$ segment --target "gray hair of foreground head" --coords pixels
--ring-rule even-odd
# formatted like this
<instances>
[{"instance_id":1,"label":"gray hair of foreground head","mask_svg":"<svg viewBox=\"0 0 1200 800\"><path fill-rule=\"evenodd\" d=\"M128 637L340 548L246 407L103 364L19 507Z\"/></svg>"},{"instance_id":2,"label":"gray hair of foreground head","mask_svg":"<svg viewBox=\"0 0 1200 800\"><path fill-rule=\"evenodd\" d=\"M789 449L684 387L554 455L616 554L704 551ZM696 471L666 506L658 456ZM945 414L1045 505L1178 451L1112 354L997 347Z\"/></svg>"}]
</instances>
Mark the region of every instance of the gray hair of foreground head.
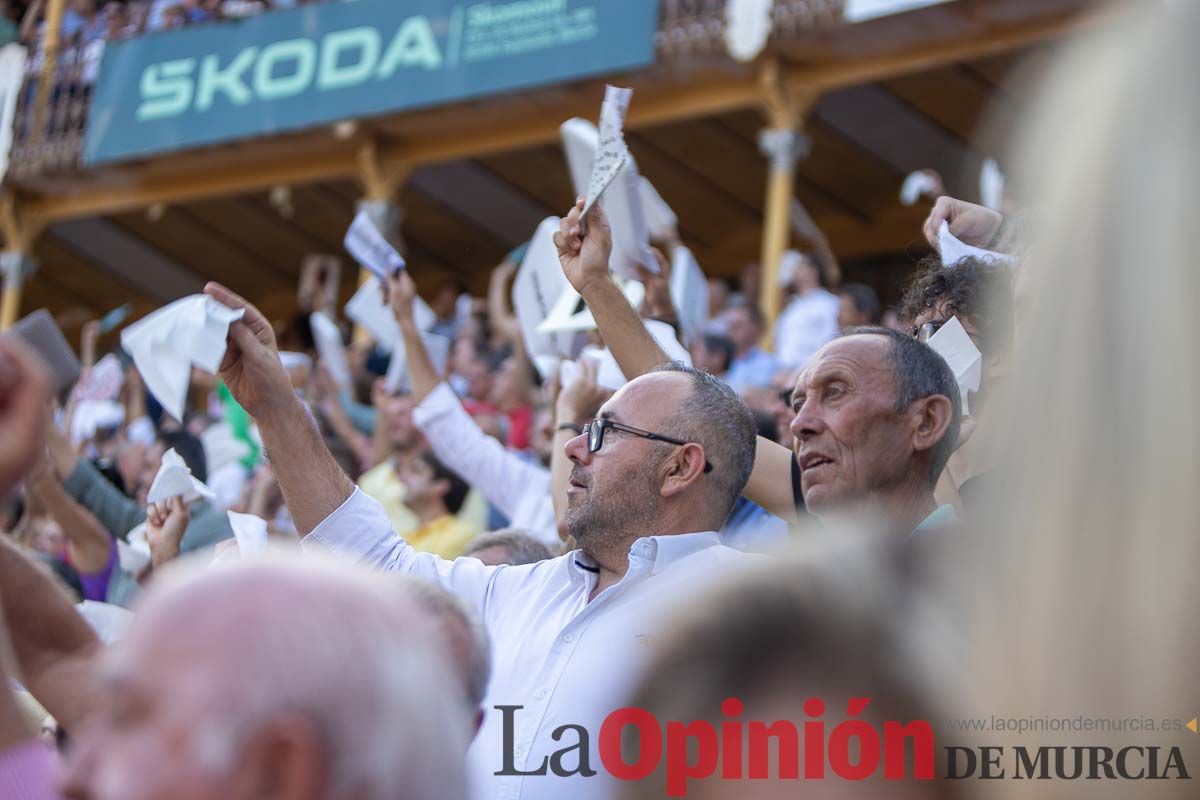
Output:
<instances>
[{"instance_id":1,"label":"gray hair of foreground head","mask_svg":"<svg viewBox=\"0 0 1200 800\"><path fill-rule=\"evenodd\" d=\"M521 528L506 528L479 535L469 542L464 551L464 555L470 555L478 551L494 547L502 547L509 553L510 559L505 563L515 566L537 563L555 557L548 547Z\"/></svg>"},{"instance_id":2,"label":"gray hair of foreground head","mask_svg":"<svg viewBox=\"0 0 1200 800\"><path fill-rule=\"evenodd\" d=\"M961 425L961 401L956 379L947 362L931 348L908 335L885 327L864 326L847 329L838 338L859 335L874 335L886 337L890 343L890 356L896 395L896 411L903 413L917 400L936 395L946 396L952 404L952 416L950 424L941 438L932 449L929 479L931 486L935 485L957 444Z\"/></svg>"},{"instance_id":3,"label":"gray hair of foreground head","mask_svg":"<svg viewBox=\"0 0 1200 800\"><path fill-rule=\"evenodd\" d=\"M656 367L652 372L679 372L691 377L691 391L682 404L676 417L663 432L681 440L700 444L713 468L710 477L713 487L713 504L727 516L748 481L755 461L757 430L752 413L742 399L728 384L706 372L677 362L669 362Z\"/></svg>"},{"instance_id":4,"label":"gray hair of foreground head","mask_svg":"<svg viewBox=\"0 0 1200 800\"><path fill-rule=\"evenodd\" d=\"M482 706L491 673L491 652L489 638L480 618L462 599L429 581L413 577L403 579L402 584L420 607L435 618L439 627L451 640L450 644L453 650L458 651L457 640L461 637L455 627L467 634L465 661L465 694L472 714Z\"/></svg>"},{"instance_id":5,"label":"gray hair of foreground head","mask_svg":"<svg viewBox=\"0 0 1200 800\"><path fill-rule=\"evenodd\" d=\"M191 686L201 702L194 743L196 759L212 772L228 770L241 749L264 725L285 714L308 720L321 737L328 773L325 797L382 800L399 796L424 800L461 800L466 794L462 763L470 734L462 708L461 691L452 679L436 629L399 583L331 558L276 553L210 569L185 559L158 576L138 612L144 621L158 616L158 625L187 624L192 634L229 639L180 677L180 692Z\"/></svg>"}]
</instances>

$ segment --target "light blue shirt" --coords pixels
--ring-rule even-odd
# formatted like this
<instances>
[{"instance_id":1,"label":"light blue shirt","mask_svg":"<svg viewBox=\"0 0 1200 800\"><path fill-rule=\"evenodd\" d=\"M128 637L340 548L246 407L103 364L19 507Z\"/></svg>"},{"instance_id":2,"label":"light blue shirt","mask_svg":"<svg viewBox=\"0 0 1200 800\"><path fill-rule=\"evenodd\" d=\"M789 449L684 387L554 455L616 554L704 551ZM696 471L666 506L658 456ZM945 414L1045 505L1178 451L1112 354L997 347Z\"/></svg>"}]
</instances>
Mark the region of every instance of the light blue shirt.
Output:
<instances>
[{"instance_id":1,"label":"light blue shirt","mask_svg":"<svg viewBox=\"0 0 1200 800\"><path fill-rule=\"evenodd\" d=\"M726 382L736 391L740 393L751 387L768 387L780 366L778 360L771 354L756 347L750 350L743 356L733 361L725 378Z\"/></svg>"}]
</instances>

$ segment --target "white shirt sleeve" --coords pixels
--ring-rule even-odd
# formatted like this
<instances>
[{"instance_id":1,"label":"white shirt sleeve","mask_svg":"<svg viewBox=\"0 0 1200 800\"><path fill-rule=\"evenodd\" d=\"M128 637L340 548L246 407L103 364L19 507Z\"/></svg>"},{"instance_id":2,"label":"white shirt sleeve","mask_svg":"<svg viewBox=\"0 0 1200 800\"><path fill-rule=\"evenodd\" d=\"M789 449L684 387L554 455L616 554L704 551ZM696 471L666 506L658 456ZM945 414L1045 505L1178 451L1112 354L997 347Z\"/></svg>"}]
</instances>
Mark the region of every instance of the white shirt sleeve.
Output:
<instances>
[{"instance_id":1,"label":"white shirt sleeve","mask_svg":"<svg viewBox=\"0 0 1200 800\"><path fill-rule=\"evenodd\" d=\"M414 422L425 436L437 458L470 485L478 490L508 517L513 526L526 529L534 536L552 546L559 544L551 497L550 472L540 465L523 459L483 432L466 411L449 385L442 382L413 411Z\"/></svg>"},{"instance_id":2,"label":"white shirt sleeve","mask_svg":"<svg viewBox=\"0 0 1200 800\"><path fill-rule=\"evenodd\" d=\"M324 549L337 552L358 562L381 570L401 572L434 582L465 599L482 615L490 587L496 574L508 567L491 567L474 558L463 557L450 561L430 553L418 552L393 530L385 512L379 503L355 487L354 491L341 506L322 521L301 543L308 551Z\"/></svg>"}]
</instances>

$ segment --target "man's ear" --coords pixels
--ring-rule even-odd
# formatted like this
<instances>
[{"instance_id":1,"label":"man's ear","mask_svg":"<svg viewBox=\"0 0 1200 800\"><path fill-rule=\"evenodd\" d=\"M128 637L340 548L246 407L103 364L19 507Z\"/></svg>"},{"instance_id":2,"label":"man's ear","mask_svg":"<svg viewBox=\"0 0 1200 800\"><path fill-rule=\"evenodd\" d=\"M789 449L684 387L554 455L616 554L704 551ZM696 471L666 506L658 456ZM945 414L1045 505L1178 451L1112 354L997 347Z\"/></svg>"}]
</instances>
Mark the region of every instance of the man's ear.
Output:
<instances>
[{"instance_id":1,"label":"man's ear","mask_svg":"<svg viewBox=\"0 0 1200 800\"><path fill-rule=\"evenodd\" d=\"M436 480L433 484L434 490L439 497L445 498L452 488L449 480L443 478Z\"/></svg>"},{"instance_id":2,"label":"man's ear","mask_svg":"<svg viewBox=\"0 0 1200 800\"><path fill-rule=\"evenodd\" d=\"M913 446L916 451L921 452L932 450L945 434L951 423L954 409L949 398L943 395L932 395L915 401L908 412L913 422Z\"/></svg>"},{"instance_id":3,"label":"man's ear","mask_svg":"<svg viewBox=\"0 0 1200 800\"><path fill-rule=\"evenodd\" d=\"M704 473L706 457L703 447L695 443L690 443L678 448L663 464L664 473L662 487L659 493L664 497L670 497L685 491L695 483Z\"/></svg>"},{"instance_id":4,"label":"man's ear","mask_svg":"<svg viewBox=\"0 0 1200 800\"><path fill-rule=\"evenodd\" d=\"M234 788L243 796L251 796L281 800L315 800L322 795L328 777L321 739L311 722L296 715L285 714L269 723L246 743L233 778Z\"/></svg>"}]
</instances>

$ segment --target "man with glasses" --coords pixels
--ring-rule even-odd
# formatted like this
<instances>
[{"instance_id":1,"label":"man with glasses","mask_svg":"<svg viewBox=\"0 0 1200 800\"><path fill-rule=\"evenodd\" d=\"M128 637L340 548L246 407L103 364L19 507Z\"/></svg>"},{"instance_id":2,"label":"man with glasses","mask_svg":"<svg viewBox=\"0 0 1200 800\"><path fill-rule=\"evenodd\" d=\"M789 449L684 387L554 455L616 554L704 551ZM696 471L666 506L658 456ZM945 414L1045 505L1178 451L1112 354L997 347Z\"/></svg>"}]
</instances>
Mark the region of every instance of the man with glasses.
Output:
<instances>
[{"instance_id":1,"label":"man with glasses","mask_svg":"<svg viewBox=\"0 0 1200 800\"><path fill-rule=\"evenodd\" d=\"M205 291L221 302L247 311L230 329L229 348L220 373L233 394L256 420L286 501L308 550L334 549L363 563L432 580L465 600L483 619L493 646L494 672L484 705L487 715L467 757L475 797L531 798L604 798L613 794L612 778L599 766L598 741L603 719L624 705L625 695L649 656L667 605L686 597L706 580L755 559L721 544L717 534L754 466L755 429L750 411L728 386L703 372L671 364L628 382L601 406L599 418L565 444L572 464L566 525L580 548L558 558L522 566L488 566L473 557L448 560L416 551L394 532L381 508L352 484L334 461L294 395L279 362L271 326L258 311L224 288L211 283ZM418 374L434 373L424 347L408 350L409 369ZM403 273L389 281L389 291L411 299L415 295L411 279ZM580 247L563 233L560 254Z\"/></svg>"},{"instance_id":2,"label":"man with glasses","mask_svg":"<svg viewBox=\"0 0 1200 800\"><path fill-rule=\"evenodd\" d=\"M945 528L954 515L936 501L933 489L959 434L960 405L954 377L944 360L925 345L886 328L857 328L820 348L806 363L793 391L791 429L795 442L793 450L759 437L753 473L744 489L747 497L782 518L795 518L802 506L825 522L865 514L899 536ZM590 211L586 226L582 225L580 203L563 222L558 241L565 274L591 310L604 340L627 377L649 373L663 355L636 314L610 280L607 267L612 238L602 210Z\"/></svg>"}]
</instances>

